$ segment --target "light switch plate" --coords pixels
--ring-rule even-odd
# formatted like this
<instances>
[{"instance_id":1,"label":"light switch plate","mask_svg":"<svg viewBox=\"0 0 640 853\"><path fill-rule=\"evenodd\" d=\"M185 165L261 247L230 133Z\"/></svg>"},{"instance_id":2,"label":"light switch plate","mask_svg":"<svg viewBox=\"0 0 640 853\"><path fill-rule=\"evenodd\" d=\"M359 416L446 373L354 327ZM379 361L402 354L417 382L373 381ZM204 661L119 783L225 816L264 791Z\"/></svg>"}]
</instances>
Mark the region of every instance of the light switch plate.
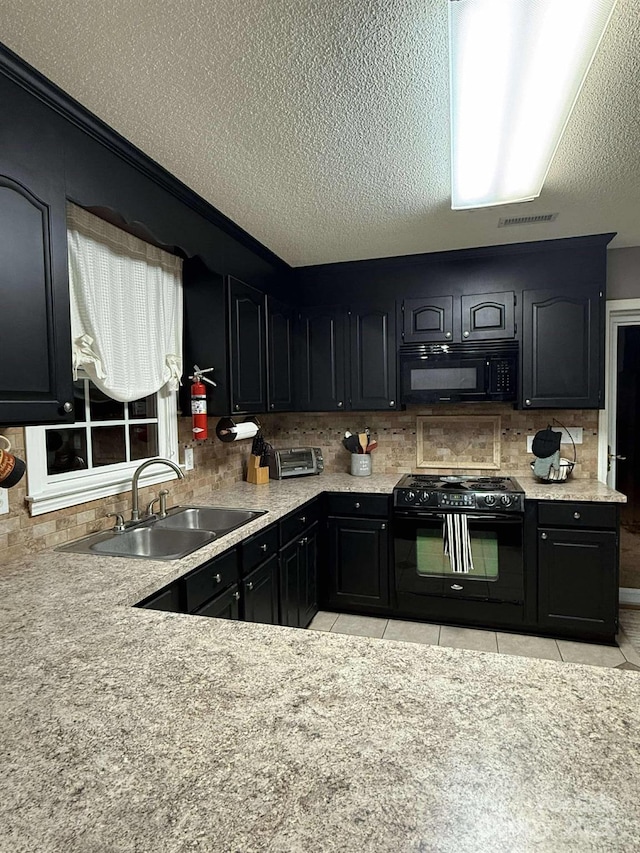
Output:
<instances>
[{"instance_id":1,"label":"light switch plate","mask_svg":"<svg viewBox=\"0 0 640 853\"><path fill-rule=\"evenodd\" d=\"M9 504L8 493L6 489L0 487L0 515L9 513Z\"/></svg>"},{"instance_id":2,"label":"light switch plate","mask_svg":"<svg viewBox=\"0 0 640 853\"><path fill-rule=\"evenodd\" d=\"M193 448L185 448L184 453L184 467L186 471L193 470L194 466L194 453Z\"/></svg>"}]
</instances>

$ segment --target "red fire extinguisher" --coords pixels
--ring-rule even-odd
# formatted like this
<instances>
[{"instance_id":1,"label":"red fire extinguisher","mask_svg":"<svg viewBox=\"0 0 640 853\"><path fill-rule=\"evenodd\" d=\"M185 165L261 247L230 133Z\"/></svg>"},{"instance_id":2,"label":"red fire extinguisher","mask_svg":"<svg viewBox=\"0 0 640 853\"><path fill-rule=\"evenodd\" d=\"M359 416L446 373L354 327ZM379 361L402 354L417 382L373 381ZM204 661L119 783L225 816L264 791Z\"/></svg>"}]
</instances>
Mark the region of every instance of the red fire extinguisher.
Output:
<instances>
[{"instance_id":1,"label":"red fire extinguisher","mask_svg":"<svg viewBox=\"0 0 640 853\"><path fill-rule=\"evenodd\" d=\"M213 371L214 368L201 369L196 365L194 365L194 374L188 377L193 381L191 388L192 432L195 439L200 441L208 438L207 419L207 407L205 382L215 387L218 383L203 376L203 374Z\"/></svg>"}]
</instances>

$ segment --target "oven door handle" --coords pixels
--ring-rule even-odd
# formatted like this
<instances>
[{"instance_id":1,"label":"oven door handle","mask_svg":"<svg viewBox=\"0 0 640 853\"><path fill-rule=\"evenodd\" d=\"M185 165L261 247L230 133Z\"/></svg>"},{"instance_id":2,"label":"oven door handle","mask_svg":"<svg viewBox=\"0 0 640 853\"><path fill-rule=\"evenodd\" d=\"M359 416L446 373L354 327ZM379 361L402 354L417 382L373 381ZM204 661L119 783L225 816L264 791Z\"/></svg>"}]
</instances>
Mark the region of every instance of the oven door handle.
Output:
<instances>
[{"instance_id":1,"label":"oven door handle","mask_svg":"<svg viewBox=\"0 0 640 853\"><path fill-rule=\"evenodd\" d=\"M464 512L463 514L468 520L493 522L494 521L518 523L522 523L522 513L516 513L512 514L504 513L493 513L473 514ZM399 518L410 520L418 520L422 519L429 520L444 520L447 516L455 513L444 513L412 511L405 513L395 513Z\"/></svg>"}]
</instances>

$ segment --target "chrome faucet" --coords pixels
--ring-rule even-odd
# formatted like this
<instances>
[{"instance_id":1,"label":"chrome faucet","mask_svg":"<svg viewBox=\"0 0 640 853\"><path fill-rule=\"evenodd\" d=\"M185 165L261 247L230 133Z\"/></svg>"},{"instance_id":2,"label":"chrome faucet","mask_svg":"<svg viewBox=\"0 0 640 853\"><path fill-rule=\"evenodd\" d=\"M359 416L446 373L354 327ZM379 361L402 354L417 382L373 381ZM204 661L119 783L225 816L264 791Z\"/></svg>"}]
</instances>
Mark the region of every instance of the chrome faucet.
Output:
<instances>
[{"instance_id":1,"label":"chrome faucet","mask_svg":"<svg viewBox=\"0 0 640 853\"><path fill-rule=\"evenodd\" d=\"M169 459L158 457L144 461L136 470L132 479L132 504L131 521L138 521L140 517L139 510L139 504L138 483L140 475L145 468L155 464L165 464L174 470L177 474L179 479L184 479L184 475L181 469L176 463Z\"/></svg>"}]
</instances>

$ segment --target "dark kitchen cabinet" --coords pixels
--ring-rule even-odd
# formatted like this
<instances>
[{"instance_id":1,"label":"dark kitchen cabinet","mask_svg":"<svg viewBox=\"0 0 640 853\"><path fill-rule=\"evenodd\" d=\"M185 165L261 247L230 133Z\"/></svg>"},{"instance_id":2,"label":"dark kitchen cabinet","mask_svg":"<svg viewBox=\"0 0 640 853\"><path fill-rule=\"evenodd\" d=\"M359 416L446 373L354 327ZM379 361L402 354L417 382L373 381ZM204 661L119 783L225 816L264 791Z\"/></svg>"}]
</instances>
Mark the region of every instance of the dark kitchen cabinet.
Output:
<instances>
[{"instance_id":1,"label":"dark kitchen cabinet","mask_svg":"<svg viewBox=\"0 0 640 853\"><path fill-rule=\"evenodd\" d=\"M598 408L604 405L603 383L604 377L604 292L596 288L587 291L569 293L558 290L528 290L523 292L523 321L521 350L522 380L522 408Z\"/></svg>"},{"instance_id":2,"label":"dark kitchen cabinet","mask_svg":"<svg viewBox=\"0 0 640 853\"><path fill-rule=\"evenodd\" d=\"M150 609L168 612L183 613L185 609L182 582L176 581L172 584L140 602L135 606Z\"/></svg>"},{"instance_id":3,"label":"dark kitchen cabinet","mask_svg":"<svg viewBox=\"0 0 640 853\"><path fill-rule=\"evenodd\" d=\"M265 295L259 291L230 276L228 282L229 329L229 350L231 409L233 414L250 413L261 413L267 411Z\"/></svg>"},{"instance_id":4,"label":"dark kitchen cabinet","mask_svg":"<svg viewBox=\"0 0 640 853\"><path fill-rule=\"evenodd\" d=\"M318 565L318 522L315 523L281 549L279 565L280 571L280 621L283 626L306 628L318 611L317 581Z\"/></svg>"},{"instance_id":5,"label":"dark kitchen cabinet","mask_svg":"<svg viewBox=\"0 0 640 853\"><path fill-rule=\"evenodd\" d=\"M346 311L340 307L329 307L325 308L308 308L298 314L296 337L297 385L297 409L304 411L328 411L343 410L347 408L348 401L346 393L346 340L347 318Z\"/></svg>"},{"instance_id":6,"label":"dark kitchen cabinet","mask_svg":"<svg viewBox=\"0 0 640 853\"><path fill-rule=\"evenodd\" d=\"M395 328L395 300L373 301L367 300L366 307L359 309L352 308L349 314L350 352L350 408L356 410L397 409L396 343Z\"/></svg>"},{"instance_id":7,"label":"dark kitchen cabinet","mask_svg":"<svg viewBox=\"0 0 640 853\"><path fill-rule=\"evenodd\" d=\"M328 538L327 571L323 592L323 596L328 606L341 610L381 611L390 607L389 496L364 494L329 494L327 503L328 519Z\"/></svg>"},{"instance_id":8,"label":"dark kitchen cabinet","mask_svg":"<svg viewBox=\"0 0 640 853\"><path fill-rule=\"evenodd\" d=\"M402 305L403 343L428 343L492 341L513 339L516 335L515 308L516 295L513 291L454 296L426 297L418 299L405 299Z\"/></svg>"},{"instance_id":9,"label":"dark kitchen cabinet","mask_svg":"<svg viewBox=\"0 0 640 853\"><path fill-rule=\"evenodd\" d=\"M488 293L473 295L466 295L461 297L462 341L488 341L513 339L516 333L515 314L516 294L512 291L500 293Z\"/></svg>"},{"instance_id":10,"label":"dark kitchen cabinet","mask_svg":"<svg viewBox=\"0 0 640 853\"><path fill-rule=\"evenodd\" d=\"M232 620L239 620L240 616L240 609L239 604L241 596L236 582L211 600L193 612L193 615L204 616L214 618L222 618Z\"/></svg>"},{"instance_id":11,"label":"dark kitchen cabinet","mask_svg":"<svg viewBox=\"0 0 640 853\"><path fill-rule=\"evenodd\" d=\"M556 635L610 642L614 642L618 623L618 519L616 507L599 504L586 504L555 502L561 506L541 503L538 508L537 549L538 575L538 624L540 628Z\"/></svg>"},{"instance_id":12,"label":"dark kitchen cabinet","mask_svg":"<svg viewBox=\"0 0 640 853\"><path fill-rule=\"evenodd\" d=\"M295 313L294 309L275 299L268 297L267 302L268 411L290 411L295 408L294 395L294 373L293 369L294 351L294 323Z\"/></svg>"},{"instance_id":13,"label":"dark kitchen cabinet","mask_svg":"<svg viewBox=\"0 0 640 853\"><path fill-rule=\"evenodd\" d=\"M278 555L274 554L242 580L243 604L243 610L244 620L268 624L279 624L279 587L278 582L279 576Z\"/></svg>"},{"instance_id":14,"label":"dark kitchen cabinet","mask_svg":"<svg viewBox=\"0 0 640 853\"><path fill-rule=\"evenodd\" d=\"M3 105L0 126L0 281L2 357L0 361L0 424L30 424L74 420L66 233L66 211L63 140L56 118L39 100L27 94L6 78L0 75L0 101Z\"/></svg>"},{"instance_id":15,"label":"dark kitchen cabinet","mask_svg":"<svg viewBox=\"0 0 640 853\"><path fill-rule=\"evenodd\" d=\"M454 337L454 300L452 296L427 296L417 299L405 299L402 306L403 318L403 326L402 337L404 343L437 343L451 341Z\"/></svg>"}]
</instances>

